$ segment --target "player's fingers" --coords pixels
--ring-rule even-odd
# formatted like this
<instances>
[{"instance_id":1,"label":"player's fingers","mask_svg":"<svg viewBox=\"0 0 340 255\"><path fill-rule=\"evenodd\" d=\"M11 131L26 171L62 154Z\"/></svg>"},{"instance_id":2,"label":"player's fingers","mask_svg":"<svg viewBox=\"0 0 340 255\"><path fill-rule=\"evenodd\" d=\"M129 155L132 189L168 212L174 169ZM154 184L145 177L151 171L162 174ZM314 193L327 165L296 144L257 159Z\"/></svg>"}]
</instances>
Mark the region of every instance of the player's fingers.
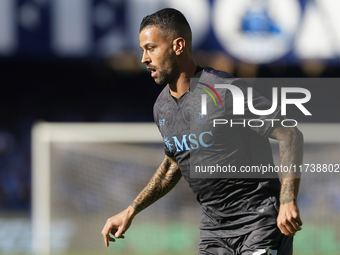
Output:
<instances>
[{"instance_id":1,"label":"player's fingers","mask_svg":"<svg viewBox=\"0 0 340 255\"><path fill-rule=\"evenodd\" d=\"M106 233L105 225L104 227L101 233L102 233L104 239L104 243L106 247L108 247L108 243L107 236L108 238L108 233Z\"/></svg>"},{"instance_id":2,"label":"player's fingers","mask_svg":"<svg viewBox=\"0 0 340 255\"><path fill-rule=\"evenodd\" d=\"M278 226L281 232L285 235L289 236L294 235L295 231L293 233L292 229L287 222L280 222L279 221Z\"/></svg>"},{"instance_id":3,"label":"player's fingers","mask_svg":"<svg viewBox=\"0 0 340 255\"><path fill-rule=\"evenodd\" d=\"M296 221L300 227L301 225L302 227L303 223L301 219L299 214L296 219ZM301 231L301 226L300 229Z\"/></svg>"},{"instance_id":4,"label":"player's fingers","mask_svg":"<svg viewBox=\"0 0 340 255\"><path fill-rule=\"evenodd\" d=\"M296 217L294 217L295 215L288 215L281 220L281 225L283 225L287 230L290 234L294 234L298 231L302 229L301 228L296 222L296 219L298 215L296 214Z\"/></svg>"},{"instance_id":5,"label":"player's fingers","mask_svg":"<svg viewBox=\"0 0 340 255\"><path fill-rule=\"evenodd\" d=\"M116 235L114 234L118 231L116 230L118 229L114 228L113 229L112 228L110 232L112 235Z\"/></svg>"},{"instance_id":6,"label":"player's fingers","mask_svg":"<svg viewBox=\"0 0 340 255\"><path fill-rule=\"evenodd\" d=\"M298 217L294 218L290 218L287 222L287 225L290 226L291 226L291 227L294 232L294 233L301 230L302 229L296 218ZM300 221L301 223L301 220Z\"/></svg>"},{"instance_id":7,"label":"player's fingers","mask_svg":"<svg viewBox=\"0 0 340 255\"><path fill-rule=\"evenodd\" d=\"M109 241L113 242L117 241L112 237L110 236L108 237Z\"/></svg>"},{"instance_id":8,"label":"player's fingers","mask_svg":"<svg viewBox=\"0 0 340 255\"><path fill-rule=\"evenodd\" d=\"M123 233L124 235L125 229L124 227L119 227L117 231L114 235L116 238L124 238Z\"/></svg>"},{"instance_id":9,"label":"player's fingers","mask_svg":"<svg viewBox=\"0 0 340 255\"><path fill-rule=\"evenodd\" d=\"M299 212L298 210L294 211L293 210L291 217L288 217L288 220L296 231L300 231L302 228L301 229L302 222L300 217Z\"/></svg>"},{"instance_id":10,"label":"player's fingers","mask_svg":"<svg viewBox=\"0 0 340 255\"><path fill-rule=\"evenodd\" d=\"M104 236L106 235L102 236L104 237L104 242L106 247L110 246L109 245L109 239L108 241L109 237L108 235Z\"/></svg>"},{"instance_id":11,"label":"player's fingers","mask_svg":"<svg viewBox=\"0 0 340 255\"><path fill-rule=\"evenodd\" d=\"M292 225L294 227L295 231L300 231L302 229L300 225L297 221L298 220L293 220Z\"/></svg>"},{"instance_id":12,"label":"player's fingers","mask_svg":"<svg viewBox=\"0 0 340 255\"><path fill-rule=\"evenodd\" d=\"M297 227L295 223L292 224L290 221L286 221L285 226L285 227L289 232L291 234L296 234L294 233L298 230L294 229Z\"/></svg>"},{"instance_id":13,"label":"player's fingers","mask_svg":"<svg viewBox=\"0 0 340 255\"><path fill-rule=\"evenodd\" d=\"M117 229L113 229L112 228L111 233L114 237L117 231ZM124 239L125 237L126 236L122 235L118 238L120 238Z\"/></svg>"},{"instance_id":14,"label":"player's fingers","mask_svg":"<svg viewBox=\"0 0 340 255\"><path fill-rule=\"evenodd\" d=\"M108 247L109 245L109 240L110 236L109 235L111 227L109 226L111 225L107 220L107 222L104 227L102 231L102 233L104 240L105 246Z\"/></svg>"},{"instance_id":15,"label":"player's fingers","mask_svg":"<svg viewBox=\"0 0 340 255\"><path fill-rule=\"evenodd\" d=\"M278 223L278 227L282 234L288 235L287 234L288 232L283 225L279 224Z\"/></svg>"}]
</instances>

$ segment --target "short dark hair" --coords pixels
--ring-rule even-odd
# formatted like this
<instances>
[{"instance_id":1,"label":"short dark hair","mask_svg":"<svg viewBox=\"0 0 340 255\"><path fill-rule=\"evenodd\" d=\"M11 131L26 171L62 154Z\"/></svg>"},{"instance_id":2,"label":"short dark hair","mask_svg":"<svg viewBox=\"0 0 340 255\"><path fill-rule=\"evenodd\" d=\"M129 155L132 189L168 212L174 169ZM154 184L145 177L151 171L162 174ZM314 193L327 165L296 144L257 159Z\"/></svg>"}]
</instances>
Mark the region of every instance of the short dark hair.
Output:
<instances>
[{"instance_id":1,"label":"short dark hair","mask_svg":"<svg viewBox=\"0 0 340 255\"><path fill-rule=\"evenodd\" d=\"M140 27L139 32L140 32L147 27L154 26L158 27L165 36L171 35L171 34L175 37L182 37L186 40L190 40L189 41L191 45L192 35L190 26L187 20L183 14L179 11L175 9L171 8L165 8L143 18Z\"/></svg>"}]
</instances>

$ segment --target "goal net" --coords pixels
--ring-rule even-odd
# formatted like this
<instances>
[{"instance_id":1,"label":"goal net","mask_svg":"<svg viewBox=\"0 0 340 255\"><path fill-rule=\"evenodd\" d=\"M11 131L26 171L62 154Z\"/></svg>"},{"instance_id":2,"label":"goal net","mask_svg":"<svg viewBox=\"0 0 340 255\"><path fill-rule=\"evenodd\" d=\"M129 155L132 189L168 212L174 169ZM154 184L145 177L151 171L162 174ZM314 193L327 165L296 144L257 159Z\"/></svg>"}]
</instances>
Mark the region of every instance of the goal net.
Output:
<instances>
[{"instance_id":1,"label":"goal net","mask_svg":"<svg viewBox=\"0 0 340 255\"><path fill-rule=\"evenodd\" d=\"M193 194L183 179L170 193L136 216L124 239L111 243L109 249L105 248L101 231L107 219L125 209L145 186L164 157L162 139L155 125L151 123L127 124L122 123L102 124L74 124L40 123L34 126L32 140L33 197L32 212L32 244L33 254L185 254L197 254L200 210ZM303 229L295 238L295 254L339 254L340 250L339 214L340 210L340 179L329 178L327 173L316 173L302 179L299 197L299 204L304 224ZM340 139L337 133L340 129L340 125L302 124L300 128L304 134L306 144L304 162L310 164L339 164ZM276 161L278 161L278 153L277 144L273 143L273 149Z\"/></svg>"}]
</instances>

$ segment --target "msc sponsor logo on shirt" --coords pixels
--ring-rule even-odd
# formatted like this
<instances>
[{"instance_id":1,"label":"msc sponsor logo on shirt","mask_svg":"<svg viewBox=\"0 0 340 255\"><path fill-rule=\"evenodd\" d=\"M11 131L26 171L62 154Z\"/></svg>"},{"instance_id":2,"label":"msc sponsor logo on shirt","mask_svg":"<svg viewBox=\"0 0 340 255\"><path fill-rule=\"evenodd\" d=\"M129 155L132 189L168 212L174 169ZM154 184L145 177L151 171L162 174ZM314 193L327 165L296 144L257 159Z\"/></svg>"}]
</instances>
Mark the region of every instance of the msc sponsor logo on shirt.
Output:
<instances>
[{"instance_id":1,"label":"msc sponsor logo on shirt","mask_svg":"<svg viewBox=\"0 0 340 255\"><path fill-rule=\"evenodd\" d=\"M183 136L179 138L176 136L172 136L173 143L172 144L170 139L164 135L163 139L167 148L169 149L170 153L174 152L174 148L176 152L177 152L193 150L197 149L201 146L206 147L206 148L211 146L214 144L214 140L210 140L213 136L212 132L210 131L206 131L201 133L196 135L197 134L181 135Z\"/></svg>"}]
</instances>

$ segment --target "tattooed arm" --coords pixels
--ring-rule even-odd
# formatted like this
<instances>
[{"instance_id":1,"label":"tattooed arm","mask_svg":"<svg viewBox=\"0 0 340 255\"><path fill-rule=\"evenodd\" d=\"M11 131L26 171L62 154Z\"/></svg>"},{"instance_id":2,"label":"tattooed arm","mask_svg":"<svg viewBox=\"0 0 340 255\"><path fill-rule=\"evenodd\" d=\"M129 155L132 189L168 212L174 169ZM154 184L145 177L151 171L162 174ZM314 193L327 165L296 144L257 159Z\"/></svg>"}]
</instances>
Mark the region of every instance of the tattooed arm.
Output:
<instances>
[{"instance_id":1,"label":"tattooed arm","mask_svg":"<svg viewBox=\"0 0 340 255\"><path fill-rule=\"evenodd\" d=\"M130 226L133 219L135 215L159 199L170 191L178 182L182 176L178 165L175 159L167 156L165 156L164 160L158 168L146 187L142 191L128 208L120 213L108 219L102 231L102 233L106 247L110 246L109 245L109 241L115 242L114 238L110 236L110 232L116 238L124 238L124 233Z\"/></svg>"},{"instance_id":2,"label":"tattooed arm","mask_svg":"<svg viewBox=\"0 0 340 255\"><path fill-rule=\"evenodd\" d=\"M289 236L293 236L297 231L301 230L302 220L301 222L299 211L297 204L297 198L300 181L300 174L292 172L283 172L282 170L281 177L280 206L279 213L277 220L277 224L282 233ZM279 126L274 128L270 135L270 137L278 140L279 144L281 165L293 169L294 164L299 170L298 166L302 164L303 152L303 134L295 127L285 127Z\"/></svg>"},{"instance_id":3,"label":"tattooed arm","mask_svg":"<svg viewBox=\"0 0 340 255\"><path fill-rule=\"evenodd\" d=\"M175 158L171 158L166 155L163 161L151 179L148 184L143 190L136 198L130 206L135 209L137 213L141 211L150 205L155 202L170 191L178 182L182 176L178 165Z\"/></svg>"}]
</instances>

